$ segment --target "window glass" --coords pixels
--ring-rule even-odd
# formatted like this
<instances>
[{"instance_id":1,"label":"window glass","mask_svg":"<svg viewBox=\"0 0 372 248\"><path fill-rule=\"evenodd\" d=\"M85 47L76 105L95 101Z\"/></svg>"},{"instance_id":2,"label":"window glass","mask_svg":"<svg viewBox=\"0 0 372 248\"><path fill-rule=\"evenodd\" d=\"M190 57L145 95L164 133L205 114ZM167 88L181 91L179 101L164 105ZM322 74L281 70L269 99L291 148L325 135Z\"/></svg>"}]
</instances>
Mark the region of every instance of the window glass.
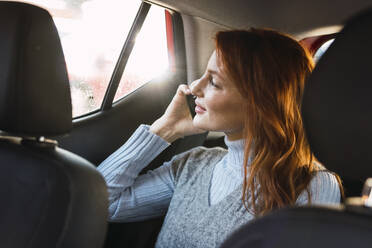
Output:
<instances>
[{"instance_id":1,"label":"window glass","mask_svg":"<svg viewBox=\"0 0 372 248\"><path fill-rule=\"evenodd\" d=\"M322 56L332 43L333 43L334 39L332 39L326 42L318 49L314 55L314 60L316 64Z\"/></svg>"},{"instance_id":2,"label":"window glass","mask_svg":"<svg viewBox=\"0 0 372 248\"><path fill-rule=\"evenodd\" d=\"M90 112L100 108L106 90L112 73L121 50L141 3L140 0L133 0L129 1L121 0L20 0L20 2L30 3L47 9L52 15L60 36L69 75L71 89L73 113L73 118Z\"/></svg>"},{"instance_id":3,"label":"window glass","mask_svg":"<svg viewBox=\"0 0 372 248\"><path fill-rule=\"evenodd\" d=\"M144 84L167 71L169 66L166 34L165 11L163 8L153 5L150 9L141 30L137 36L133 50L129 58L115 96L114 101L116 101L120 99Z\"/></svg>"}]
</instances>

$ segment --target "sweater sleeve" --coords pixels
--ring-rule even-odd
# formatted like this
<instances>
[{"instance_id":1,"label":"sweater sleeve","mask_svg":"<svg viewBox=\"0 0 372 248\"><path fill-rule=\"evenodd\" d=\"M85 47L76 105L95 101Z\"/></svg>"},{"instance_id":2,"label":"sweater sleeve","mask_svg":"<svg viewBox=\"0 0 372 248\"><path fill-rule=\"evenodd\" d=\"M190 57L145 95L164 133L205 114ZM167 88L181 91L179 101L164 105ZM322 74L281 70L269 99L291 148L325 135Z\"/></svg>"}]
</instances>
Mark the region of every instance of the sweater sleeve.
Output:
<instances>
[{"instance_id":1,"label":"sweater sleeve","mask_svg":"<svg viewBox=\"0 0 372 248\"><path fill-rule=\"evenodd\" d=\"M310 188L311 201L309 202L307 191L302 192L298 198L296 204L299 205L304 205L308 204L315 205L332 205L339 204L341 199L340 190L338 182L335 176L330 172L326 170L319 170L313 178L310 183L309 190Z\"/></svg>"},{"instance_id":2,"label":"sweater sleeve","mask_svg":"<svg viewBox=\"0 0 372 248\"><path fill-rule=\"evenodd\" d=\"M133 134L124 145L112 154L99 165L97 169L104 177L108 187L109 197L109 220L115 222L130 222L143 220L163 215L166 211L173 193L174 187L173 177L171 173L170 163L165 163L158 168L143 175L138 176L141 170L145 167L160 153L169 145L165 140L149 131L149 127L145 125L141 125Z\"/></svg>"}]
</instances>

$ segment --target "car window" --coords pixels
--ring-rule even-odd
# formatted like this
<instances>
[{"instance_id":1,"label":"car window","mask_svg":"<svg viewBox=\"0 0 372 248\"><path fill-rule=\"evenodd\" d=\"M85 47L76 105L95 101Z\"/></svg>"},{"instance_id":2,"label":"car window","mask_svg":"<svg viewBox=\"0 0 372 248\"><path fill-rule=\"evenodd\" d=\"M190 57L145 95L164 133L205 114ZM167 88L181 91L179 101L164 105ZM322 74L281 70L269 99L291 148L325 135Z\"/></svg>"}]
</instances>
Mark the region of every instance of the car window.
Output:
<instances>
[{"instance_id":1,"label":"car window","mask_svg":"<svg viewBox=\"0 0 372 248\"><path fill-rule=\"evenodd\" d=\"M139 87L148 82L152 79L166 72L169 66L168 55L166 31L165 15L166 13L163 8L153 5L150 10L140 31L136 38L136 42L129 58L122 77L114 99L114 102L122 98Z\"/></svg>"},{"instance_id":2,"label":"car window","mask_svg":"<svg viewBox=\"0 0 372 248\"><path fill-rule=\"evenodd\" d=\"M77 117L99 109L102 103L117 61L142 1L104 0L16 0L20 2L30 3L47 9L51 14L56 25L61 40L69 76L71 90L73 117ZM137 38L135 46L130 57L115 98L119 99L160 73L168 67L166 42L164 9L157 7L151 9Z\"/></svg>"},{"instance_id":3,"label":"car window","mask_svg":"<svg viewBox=\"0 0 372 248\"><path fill-rule=\"evenodd\" d=\"M54 17L55 22L61 37L61 42L64 50L70 81L73 112L73 118L90 112L99 109L102 102L117 60L120 54L121 50L140 5L140 1L103 0L78 1L64 0L67 11L71 11L77 8L80 10L80 14L72 19L70 16L58 16Z\"/></svg>"}]
</instances>

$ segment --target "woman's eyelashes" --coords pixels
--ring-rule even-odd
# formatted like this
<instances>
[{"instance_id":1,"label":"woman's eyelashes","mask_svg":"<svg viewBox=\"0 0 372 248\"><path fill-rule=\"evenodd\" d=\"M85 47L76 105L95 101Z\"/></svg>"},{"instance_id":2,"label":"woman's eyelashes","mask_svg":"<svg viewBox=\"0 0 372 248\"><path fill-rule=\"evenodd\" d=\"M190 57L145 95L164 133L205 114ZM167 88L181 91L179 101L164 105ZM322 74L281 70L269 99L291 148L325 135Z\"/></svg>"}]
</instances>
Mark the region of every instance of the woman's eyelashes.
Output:
<instances>
[{"instance_id":1,"label":"woman's eyelashes","mask_svg":"<svg viewBox=\"0 0 372 248\"><path fill-rule=\"evenodd\" d=\"M214 78L211 76L209 78L209 84L214 87L219 88L219 87L215 82Z\"/></svg>"}]
</instances>

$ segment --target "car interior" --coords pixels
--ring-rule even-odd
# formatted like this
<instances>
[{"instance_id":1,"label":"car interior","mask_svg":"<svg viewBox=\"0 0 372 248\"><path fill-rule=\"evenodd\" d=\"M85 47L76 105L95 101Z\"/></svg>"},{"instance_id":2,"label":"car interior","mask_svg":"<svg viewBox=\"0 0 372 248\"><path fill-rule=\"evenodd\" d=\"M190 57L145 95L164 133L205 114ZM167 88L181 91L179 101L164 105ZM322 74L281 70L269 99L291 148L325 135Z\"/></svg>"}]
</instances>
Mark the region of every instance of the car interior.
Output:
<instances>
[{"instance_id":1,"label":"car interior","mask_svg":"<svg viewBox=\"0 0 372 248\"><path fill-rule=\"evenodd\" d=\"M90 0L19 0L15 1L0 1L0 48L1 52L0 87L0 152L2 159L1 194L4 200L0 210L0 247L132 247L136 248L153 247L164 217L134 223L107 223L107 194L104 180L94 168L126 141L140 124L150 124L162 115L179 85L192 82L202 75L214 47L214 35L217 31L230 29L269 28L289 34L310 51L317 64L305 90L303 109L305 127L311 147L318 159L330 170L340 174L345 190L345 198L342 205L330 207L306 207L280 210L249 223L229 238L222 247L298 247L299 240L303 240L304 247L325 247L368 246L371 242L371 213L368 205L371 189L366 185L361 198L364 183L371 175L369 144L371 139L370 127L369 73L372 35L370 29L372 22L371 2L367 0L343 1L288 1L236 0L232 1L212 0L152 0L148 1ZM157 167L175 155L196 146L225 146L222 133L210 132L179 139L159 155L142 173Z\"/></svg>"}]
</instances>

